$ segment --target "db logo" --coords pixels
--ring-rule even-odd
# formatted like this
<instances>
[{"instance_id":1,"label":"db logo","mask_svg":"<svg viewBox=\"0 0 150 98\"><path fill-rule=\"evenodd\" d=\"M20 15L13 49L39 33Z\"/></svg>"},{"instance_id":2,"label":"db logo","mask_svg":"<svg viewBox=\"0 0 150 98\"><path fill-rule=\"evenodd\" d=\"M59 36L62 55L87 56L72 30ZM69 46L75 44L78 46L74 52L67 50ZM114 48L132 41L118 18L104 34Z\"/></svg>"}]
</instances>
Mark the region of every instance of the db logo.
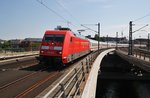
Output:
<instances>
[{"instance_id":1,"label":"db logo","mask_svg":"<svg viewBox=\"0 0 150 98\"><path fill-rule=\"evenodd\" d=\"M52 46L50 46L50 50L54 50L54 47Z\"/></svg>"}]
</instances>

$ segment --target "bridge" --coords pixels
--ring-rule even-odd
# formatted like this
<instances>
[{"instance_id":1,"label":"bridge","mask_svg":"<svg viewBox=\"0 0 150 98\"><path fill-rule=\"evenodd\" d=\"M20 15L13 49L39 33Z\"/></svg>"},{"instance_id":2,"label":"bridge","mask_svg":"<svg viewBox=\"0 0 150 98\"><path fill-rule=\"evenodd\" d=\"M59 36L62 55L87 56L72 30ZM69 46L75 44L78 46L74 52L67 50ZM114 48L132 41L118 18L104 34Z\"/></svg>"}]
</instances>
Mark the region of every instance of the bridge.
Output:
<instances>
[{"instance_id":1,"label":"bridge","mask_svg":"<svg viewBox=\"0 0 150 98\"><path fill-rule=\"evenodd\" d=\"M71 97L76 98L99 98L99 88L99 81L104 80L123 80L124 81L129 80L150 80L149 76L150 68L150 52L146 50L142 49L135 49L134 54L132 55L128 55L127 51L124 50L120 48L121 49L114 50L116 49L107 49L100 52L102 53L98 54L99 53L95 52L91 55L90 55L80 63L81 66L73 68L67 75L63 76L61 77L63 77L50 87L37 96L37 98L42 98L40 97L47 98L55 97L60 98L67 98ZM103 59L110 55L114 55L114 54L126 61L131 66L121 66L116 68L121 68L121 71L117 69L117 71L115 71L113 70L114 66L110 69L114 71L109 72L108 71L109 68L104 68ZM141 98L149 98L150 96L149 94L144 92L146 89L146 87L144 91L137 95L140 96L145 96L143 97L138 97ZM106 96L113 96L117 94L115 93L114 95L114 91L110 93ZM136 88L138 93L141 89L140 88ZM103 70L103 69L107 70L106 72L104 71Z\"/></svg>"},{"instance_id":2,"label":"bridge","mask_svg":"<svg viewBox=\"0 0 150 98\"><path fill-rule=\"evenodd\" d=\"M74 63L66 67L61 70L57 70L50 68L42 66L36 62L35 58L37 55L32 53L21 55L13 56L2 58L0 62L1 72L1 77L4 77L1 80L1 96L5 97L16 96L16 98L32 96L38 98L67 98L71 97L78 98L132 98L150 98L150 83L149 85L150 77L150 52L143 48L135 48L132 55L128 55L128 48L124 47L119 47L117 48L104 48L99 51L92 52L92 53L78 60ZM26 90L19 90L15 91L14 88L19 89L24 89L24 86ZM37 78L37 82L35 84L34 82ZM11 92L8 95L7 92ZM22 65L23 66L19 66L19 64ZM26 89L27 85L29 87Z\"/></svg>"}]
</instances>

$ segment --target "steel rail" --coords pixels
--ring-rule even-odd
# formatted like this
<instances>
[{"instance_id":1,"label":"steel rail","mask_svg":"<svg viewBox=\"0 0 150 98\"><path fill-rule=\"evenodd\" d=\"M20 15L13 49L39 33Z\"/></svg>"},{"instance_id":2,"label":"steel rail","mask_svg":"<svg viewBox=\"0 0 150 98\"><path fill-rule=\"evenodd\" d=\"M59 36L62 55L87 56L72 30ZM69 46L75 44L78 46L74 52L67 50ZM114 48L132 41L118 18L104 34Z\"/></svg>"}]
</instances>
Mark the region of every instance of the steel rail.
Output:
<instances>
[{"instance_id":1,"label":"steel rail","mask_svg":"<svg viewBox=\"0 0 150 98\"><path fill-rule=\"evenodd\" d=\"M22 55L15 56L5 57L0 57L0 61L2 61L14 59L26 57L37 56L38 56L38 53L34 53L36 54L32 54Z\"/></svg>"},{"instance_id":2,"label":"steel rail","mask_svg":"<svg viewBox=\"0 0 150 98\"><path fill-rule=\"evenodd\" d=\"M45 69L42 69L36 72L34 72L30 74L28 74L18 79L4 85L0 87L0 91L1 90L5 89L14 84L26 79L37 74L42 71L48 68L43 68Z\"/></svg>"},{"instance_id":3,"label":"steel rail","mask_svg":"<svg viewBox=\"0 0 150 98\"><path fill-rule=\"evenodd\" d=\"M31 86L27 89L16 96L15 98L22 98L23 97L32 91L46 82L51 79L59 73L60 72L53 72L55 73L51 73L48 75L49 76L39 81L33 85Z\"/></svg>"},{"instance_id":4,"label":"steel rail","mask_svg":"<svg viewBox=\"0 0 150 98\"><path fill-rule=\"evenodd\" d=\"M32 73L27 75L23 77L11 82L0 87L0 90L3 90L5 88L9 87L9 86L14 84L27 78L36 74L38 72L34 72Z\"/></svg>"}]
</instances>

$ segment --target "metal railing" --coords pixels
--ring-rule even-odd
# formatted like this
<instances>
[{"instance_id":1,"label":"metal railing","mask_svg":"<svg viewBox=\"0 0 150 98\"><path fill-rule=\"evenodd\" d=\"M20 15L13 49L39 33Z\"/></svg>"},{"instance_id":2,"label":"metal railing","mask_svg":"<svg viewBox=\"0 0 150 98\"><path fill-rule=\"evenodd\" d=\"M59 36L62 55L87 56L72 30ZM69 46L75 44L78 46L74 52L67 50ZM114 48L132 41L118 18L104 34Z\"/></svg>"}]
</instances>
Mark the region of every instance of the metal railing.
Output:
<instances>
[{"instance_id":1,"label":"metal railing","mask_svg":"<svg viewBox=\"0 0 150 98\"><path fill-rule=\"evenodd\" d=\"M90 72L91 66L96 57L97 57L98 53L99 52L95 52L91 54L83 60L81 61L80 66L75 67L66 75L65 76L65 77L60 80L60 82L55 85L48 93L41 97L46 98L48 97L53 98L67 98L69 97L74 98L78 96L81 96L81 91L80 87L82 83L85 83L86 74L88 74Z\"/></svg>"},{"instance_id":2,"label":"metal railing","mask_svg":"<svg viewBox=\"0 0 150 98\"><path fill-rule=\"evenodd\" d=\"M100 53L94 62L90 72L88 76L88 78L83 91L82 94L81 98L95 98L96 96L95 97L96 93L97 83L98 74L100 74L101 73L100 68L100 66L104 57L109 53L114 51L116 49L108 49Z\"/></svg>"},{"instance_id":3,"label":"metal railing","mask_svg":"<svg viewBox=\"0 0 150 98\"><path fill-rule=\"evenodd\" d=\"M133 56L137 57L138 58L142 59L146 61L150 61L150 51L146 50L147 49L135 48L133 51ZM126 48L120 48L118 49L119 51L128 52L128 49Z\"/></svg>"},{"instance_id":4,"label":"metal railing","mask_svg":"<svg viewBox=\"0 0 150 98\"><path fill-rule=\"evenodd\" d=\"M138 49L134 49L134 52L135 56L140 58L141 60L143 57L143 60L146 60L146 57L150 62L150 51L143 49L142 49L136 48Z\"/></svg>"}]
</instances>

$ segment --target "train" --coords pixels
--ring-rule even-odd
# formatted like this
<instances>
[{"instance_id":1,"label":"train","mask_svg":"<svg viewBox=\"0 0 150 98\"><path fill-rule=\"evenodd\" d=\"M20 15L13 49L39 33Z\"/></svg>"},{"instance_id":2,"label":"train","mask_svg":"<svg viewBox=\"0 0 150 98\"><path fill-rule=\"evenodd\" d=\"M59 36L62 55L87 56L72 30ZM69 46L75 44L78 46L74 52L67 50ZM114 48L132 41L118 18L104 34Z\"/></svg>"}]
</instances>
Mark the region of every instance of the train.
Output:
<instances>
[{"instance_id":1,"label":"train","mask_svg":"<svg viewBox=\"0 0 150 98\"><path fill-rule=\"evenodd\" d=\"M87 54L90 53L90 41L83 37L79 37L78 35L73 33L70 29L66 28L60 28L56 30L48 30L46 31L42 40L41 46L40 49L40 62L44 62L45 64L52 65L61 65L65 66L68 63L74 61L74 60Z\"/></svg>"},{"instance_id":2,"label":"train","mask_svg":"<svg viewBox=\"0 0 150 98\"><path fill-rule=\"evenodd\" d=\"M54 30L48 30L46 31L42 40L41 46L40 47L40 51L39 58L38 60L46 65L59 66L66 66L66 64L67 64L85 55L86 55L92 51L94 51L98 49L98 42L94 40L86 38L86 37L80 35L73 32L68 28L63 28L59 27ZM113 47L115 47L116 44L115 43L111 43L107 44L103 42L100 42L100 48Z\"/></svg>"}]
</instances>

